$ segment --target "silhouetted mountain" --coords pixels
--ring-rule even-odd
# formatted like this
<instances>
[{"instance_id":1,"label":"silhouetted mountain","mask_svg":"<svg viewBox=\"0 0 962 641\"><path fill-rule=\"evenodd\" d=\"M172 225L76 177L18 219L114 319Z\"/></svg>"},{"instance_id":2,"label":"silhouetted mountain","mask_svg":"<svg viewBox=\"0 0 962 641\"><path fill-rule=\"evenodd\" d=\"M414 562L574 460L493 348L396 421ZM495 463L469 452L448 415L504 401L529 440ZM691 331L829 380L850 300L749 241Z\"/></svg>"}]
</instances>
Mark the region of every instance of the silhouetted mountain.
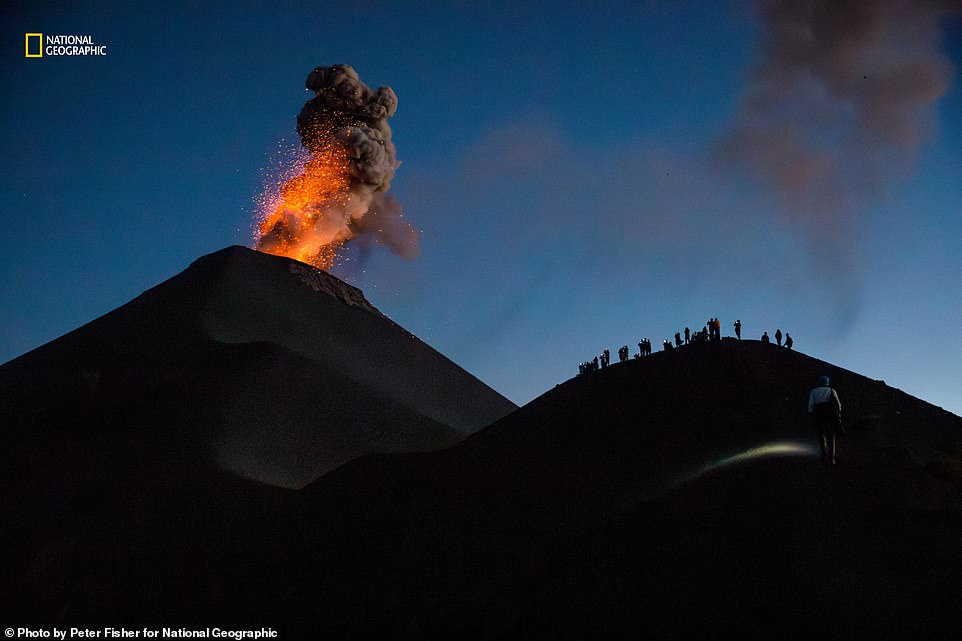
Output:
<instances>
[{"instance_id":1,"label":"silhouetted mountain","mask_svg":"<svg viewBox=\"0 0 962 641\"><path fill-rule=\"evenodd\" d=\"M514 405L379 312L353 287L320 270L292 260L232 246L197 260L190 268L103 317L0 367L0 415L5 425L5 446L23 445L46 431L90 432L92 438L115 441L130 439L133 447L163 451L165 456L212 458L224 468L263 482L298 488L344 462L367 452L431 450L454 442L515 409Z\"/></svg>"},{"instance_id":2,"label":"silhouetted mountain","mask_svg":"<svg viewBox=\"0 0 962 641\"><path fill-rule=\"evenodd\" d=\"M57 475L57 459L20 468L44 487L41 501L6 536L17 606L33 618L66 625L205 626L228 621L233 629L272 627L290 639L793 638L956 638L962 620L962 419L879 382L774 345L726 340L676 349L573 378L455 445L436 451L369 455L352 460L297 491L261 486L213 469L186 475L181 468L129 464L125 486L96 471L125 463L100 457L85 474L100 488L94 494L46 480ZM806 413L807 392L822 373L831 376L842 401L848 435L841 439L838 467L821 465Z\"/></svg>"},{"instance_id":3,"label":"silhouetted mountain","mask_svg":"<svg viewBox=\"0 0 962 641\"><path fill-rule=\"evenodd\" d=\"M279 563L269 609L300 633L343 638L725 638L951 638L962 621L962 441L962 419L873 380L773 345L725 340L657 354L572 379L456 446L427 454L358 459L300 491L286 563ZM821 374L829 374L841 397L849 433L841 441L839 467L821 466L807 415L807 393Z\"/></svg>"}]
</instances>

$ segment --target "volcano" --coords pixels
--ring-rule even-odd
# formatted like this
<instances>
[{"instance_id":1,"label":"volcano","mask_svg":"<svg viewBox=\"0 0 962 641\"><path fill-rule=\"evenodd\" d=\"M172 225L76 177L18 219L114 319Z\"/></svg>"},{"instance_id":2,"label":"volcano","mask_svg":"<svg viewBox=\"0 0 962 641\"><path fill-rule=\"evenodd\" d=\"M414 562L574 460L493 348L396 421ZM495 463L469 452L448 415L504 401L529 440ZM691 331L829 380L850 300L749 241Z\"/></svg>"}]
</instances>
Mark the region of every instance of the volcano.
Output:
<instances>
[{"instance_id":1,"label":"volcano","mask_svg":"<svg viewBox=\"0 0 962 641\"><path fill-rule=\"evenodd\" d=\"M223 468L263 482L288 487L300 487L346 461L366 453L430 449L448 445L516 409L514 405L379 312L360 291L324 271L296 261L234 246L196 260L188 269L114 311L1 367L0 372L6 439L34 439L51 430L88 431L113 438L157 441L147 447L179 452L178 456L213 459Z\"/></svg>"},{"instance_id":2,"label":"volcano","mask_svg":"<svg viewBox=\"0 0 962 641\"><path fill-rule=\"evenodd\" d=\"M962 619L962 419L879 381L774 345L725 339L662 352L575 377L447 447L423 451L370 453L342 464L297 490L261 483L201 457L195 462L168 455L205 423L157 434L148 430L122 441L81 418L95 407L80 387L54 426L50 410L29 414L35 437L4 435L3 564L10 570L2 581L21 620L47 626L208 627L277 630L279 639L856 638L956 638ZM837 467L821 465L806 411L808 391L820 375L829 375L841 399L847 434L840 441ZM200 338L230 347L269 330L272 321L218 322L212 313ZM269 274L295 289L305 286L286 259L258 258L278 267ZM163 358L190 352L188 335L167 344ZM338 298L341 307L385 323L376 313ZM278 329L271 344L295 344ZM35 356L34 382L46 370ZM162 408L164 396L138 407ZM304 358L330 348L316 345Z\"/></svg>"}]
</instances>

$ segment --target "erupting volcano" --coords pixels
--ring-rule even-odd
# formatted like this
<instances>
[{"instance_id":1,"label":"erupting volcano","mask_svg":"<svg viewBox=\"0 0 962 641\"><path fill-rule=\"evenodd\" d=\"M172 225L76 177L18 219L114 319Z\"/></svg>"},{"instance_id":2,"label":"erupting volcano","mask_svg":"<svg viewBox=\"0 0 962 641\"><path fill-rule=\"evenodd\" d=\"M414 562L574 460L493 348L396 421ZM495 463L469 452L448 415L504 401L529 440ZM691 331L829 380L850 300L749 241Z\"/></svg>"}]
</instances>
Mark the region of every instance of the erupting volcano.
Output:
<instances>
[{"instance_id":1,"label":"erupting volcano","mask_svg":"<svg viewBox=\"0 0 962 641\"><path fill-rule=\"evenodd\" d=\"M297 129L303 149L295 161L295 176L267 190L260 200L255 248L268 253L290 257L328 270L335 264L340 250L347 242L356 238L363 247L373 243L386 245L391 251L405 258L415 258L419 252L417 231L403 218L400 202L386 194L398 165L387 119L396 113L397 99L391 87L380 87L376 92L362 82L354 69L346 64L314 68L307 78L306 87L317 95L306 103L297 118Z\"/></svg>"}]
</instances>

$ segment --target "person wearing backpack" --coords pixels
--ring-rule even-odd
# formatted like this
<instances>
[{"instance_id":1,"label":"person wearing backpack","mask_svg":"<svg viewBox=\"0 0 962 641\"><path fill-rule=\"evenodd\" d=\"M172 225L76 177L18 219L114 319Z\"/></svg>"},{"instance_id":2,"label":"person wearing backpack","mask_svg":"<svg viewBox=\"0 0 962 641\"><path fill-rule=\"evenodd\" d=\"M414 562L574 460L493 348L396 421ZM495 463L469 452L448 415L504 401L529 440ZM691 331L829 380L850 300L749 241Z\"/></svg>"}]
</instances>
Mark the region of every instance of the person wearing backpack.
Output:
<instances>
[{"instance_id":1,"label":"person wearing backpack","mask_svg":"<svg viewBox=\"0 0 962 641\"><path fill-rule=\"evenodd\" d=\"M837 393L830 385L830 380L828 376L821 376L816 387L811 390L808 405L808 411L812 418L815 429L818 436L821 449L822 464L836 465L836 434L842 430L841 421L841 405Z\"/></svg>"}]
</instances>

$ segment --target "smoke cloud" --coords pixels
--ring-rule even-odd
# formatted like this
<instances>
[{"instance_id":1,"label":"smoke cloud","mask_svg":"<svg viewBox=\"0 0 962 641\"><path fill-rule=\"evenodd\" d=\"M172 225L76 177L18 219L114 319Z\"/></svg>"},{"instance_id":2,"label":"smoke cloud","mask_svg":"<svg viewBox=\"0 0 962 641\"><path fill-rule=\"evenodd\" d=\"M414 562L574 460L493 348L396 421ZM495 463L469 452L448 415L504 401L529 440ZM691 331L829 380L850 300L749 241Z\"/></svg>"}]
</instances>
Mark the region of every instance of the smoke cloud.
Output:
<instances>
[{"instance_id":1,"label":"smoke cloud","mask_svg":"<svg viewBox=\"0 0 962 641\"><path fill-rule=\"evenodd\" d=\"M714 147L713 161L724 168L741 171L773 194L787 226L799 230L807 241L815 275L855 287L857 283L858 217L867 203L882 193L887 185L910 165L929 128L933 103L948 90L953 69L938 49L940 41L939 21L953 9L949 4L911 0L759 0L758 5L765 32L764 51L753 70L734 125Z\"/></svg>"},{"instance_id":2,"label":"smoke cloud","mask_svg":"<svg viewBox=\"0 0 962 641\"><path fill-rule=\"evenodd\" d=\"M297 118L297 131L302 145L310 154L299 173L281 185L274 197L264 199L256 249L289 256L328 269L336 262L338 250L347 242L357 238L362 248L379 243L404 258L415 258L419 253L418 232L404 219L400 202L385 194L399 164L387 121L397 110L397 99L391 87L380 87L376 92L363 83L354 69L346 64L314 68L307 78L306 87L317 95L304 105Z\"/></svg>"}]
</instances>

